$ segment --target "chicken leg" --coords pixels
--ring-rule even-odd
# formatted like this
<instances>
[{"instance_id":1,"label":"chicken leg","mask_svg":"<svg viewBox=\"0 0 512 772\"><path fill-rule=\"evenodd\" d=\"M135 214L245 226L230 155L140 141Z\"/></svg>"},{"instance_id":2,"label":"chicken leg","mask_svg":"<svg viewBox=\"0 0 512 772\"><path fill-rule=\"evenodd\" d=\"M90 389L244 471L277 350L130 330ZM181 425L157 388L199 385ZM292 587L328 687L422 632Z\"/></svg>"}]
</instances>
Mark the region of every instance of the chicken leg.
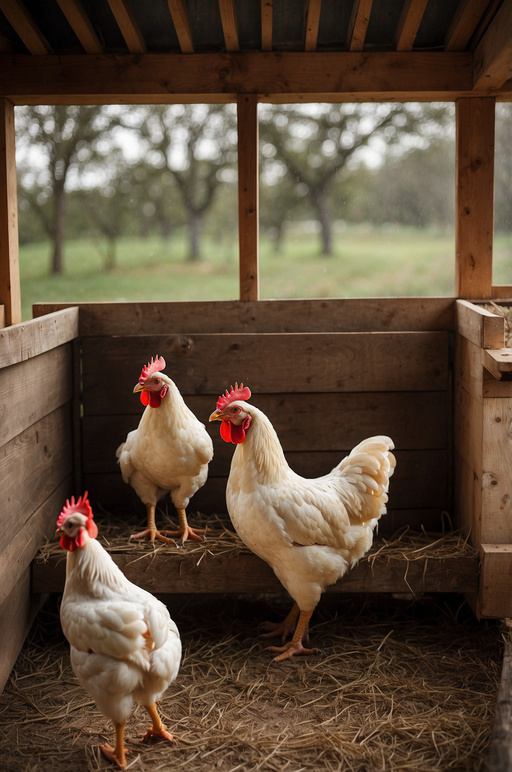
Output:
<instances>
[{"instance_id":1,"label":"chicken leg","mask_svg":"<svg viewBox=\"0 0 512 772\"><path fill-rule=\"evenodd\" d=\"M316 653L317 649L305 649L302 642L304 636L307 632L308 624L314 610L310 611L300 611L298 623L291 641L283 646L279 647L268 647L268 651L280 654L272 659L272 663L276 663L291 658L296 655L308 655Z\"/></svg>"},{"instance_id":2,"label":"chicken leg","mask_svg":"<svg viewBox=\"0 0 512 772\"><path fill-rule=\"evenodd\" d=\"M144 706L152 721L152 725L146 732L140 741L141 743L149 740L154 737L161 737L171 742L176 741L178 737L168 732L161 720L155 703L148 706Z\"/></svg>"},{"instance_id":3,"label":"chicken leg","mask_svg":"<svg viewBox=\"0 0 512 772\"><path fill-rule=\"evenodd\" d=\"M282 643L292 634L296 628L297 621L299 614L299 608L296 602L285 619L278 623L266 621L261 624L261 629L264 632L260 633L260 638L281 638ZM307 626L304 632L303 642L308 639Z\"/></svg>"},{"instance_id":4,"label":"chicken leg","mask_svg":"<svg viewBox=\"0 0 512 772\"><path fill-rule=\"evenodd\" d=\"M189 538L196 541L203 541L207 528L194 528L188 525L188 523L185 509L177 509L179 521L179 529L171 531L169 530L164 530L161 532L167 536L176 536L181 537L182 544Z\"/></svg>"},{"instance_id":5,"label":"chicken leg","mask_svg":"<svg viewBox=\"0 0 512 772\"><path fill-rule=\"evenodd\" d=\"M114 749L109 744L100 745L99 747L102 754L109 760L115 763L123 771L126 767L126 750L124 746L124 731L125 725L124 723L118 724L116 722L115 726L116 740L116 744Z\"/></svg>"}]
</instances>

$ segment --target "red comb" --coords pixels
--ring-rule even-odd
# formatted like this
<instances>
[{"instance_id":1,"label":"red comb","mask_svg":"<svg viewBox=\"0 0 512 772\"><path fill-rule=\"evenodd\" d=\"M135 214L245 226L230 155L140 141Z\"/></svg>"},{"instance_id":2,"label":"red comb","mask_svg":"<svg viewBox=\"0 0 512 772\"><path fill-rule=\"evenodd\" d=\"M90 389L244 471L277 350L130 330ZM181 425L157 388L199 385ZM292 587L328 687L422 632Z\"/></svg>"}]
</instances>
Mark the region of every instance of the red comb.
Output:
<instances>
[{"instance_id":1,"label":"red comb","mask_svg":"<svg viewBox=\"0 0 512 772\"><path fill-rule=\"evenodd\" d=\"M66 503L61 512L57 522L57 527L60 528L66 518L72 514L77 513L84 514L87 518L87 523L86 527L89 535L92 538L96 538L98 531L96 525L93 520L93 513L88 498L88 493L86 490L83 495L76 502L73 495L70 500L66 500Z\"/></svg>"},{"instance_id":2,"label":"red comb","mask_svg":"<svg viewBox=\"0 0 512 772\"><path fill-rule=\"evenodd\" d=\"M224 395L220 396L217 403L217 410L222 410L229 404L234 401L239 400L246 401L252 396L249 387L244 387L242 382L239 387L235 382L235 387L231 386L231 391L226 390Z\"/></svg>"},{"instance_id":3,"label":"red comb","mask_svg":"<svg viewBox=\"0 0 512 772\"><path fill-rule=\"evenodd\" d=\"M157 355L156 358L151 358L150 362L142 368L141 374L139 378L139 383L142 384L153 374L156 372L160 372L164 370L166 366L165 360Z\"/></svg>"}]
</instances>

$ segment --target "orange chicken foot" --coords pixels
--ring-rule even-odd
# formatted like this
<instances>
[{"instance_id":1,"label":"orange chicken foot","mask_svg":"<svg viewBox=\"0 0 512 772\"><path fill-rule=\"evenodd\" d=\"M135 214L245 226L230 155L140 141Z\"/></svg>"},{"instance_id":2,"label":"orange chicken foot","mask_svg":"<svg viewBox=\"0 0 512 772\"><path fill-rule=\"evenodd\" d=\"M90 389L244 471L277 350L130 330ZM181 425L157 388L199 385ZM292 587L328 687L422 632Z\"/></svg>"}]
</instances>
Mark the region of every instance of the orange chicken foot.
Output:
<instances>
[{"instance_id":1,"label":"orange chicken foot","mask_svg":"<svg viewBox=\"0 0 512 772\"><path fill-rule=\"evenodd\" d=\"M100 745L99 747L102 754L109 760L113 762L123 771L126 767L126 755L127 751L124 746L124 723L122 724L115 724L116 740L116 745L114 749L109 744Z\"/></svg>"},{"instance_id":2,"label":"orange chicken foot","mask_svg":"<svg viewBox=\"0 0 512 772\"><path fill-rule=\"evenodd\" d=\"M299 606L295 603L285 619L278 623L266 621L259 626L261 631L260 636L262 638L281 638L281 642L283 643L287 637L291 636L296 628L297 621L299 614ZM306 626L302 642L308 641L308 628Z\"/></svg>"},{"instance_id":3,"label":"orange chicken foot","mask_svg":"<svg viewBox=\"0 0 512 772\"><path fill-rule=\"evenodd\" d=\"M204 535L208 529L204 528L192 528L188 523L185 510L183 509L177 509L179 520L179 529L170 531L171 530L164 530L159 533L164 534L167 536L174 536L181 537L181 543L183 544L189 538L196 541L204 541Z\"/></svg>"},{"instance_id":4,"label":"orange chicken foot","mask_svg":"<svg viewBox=\"0 0 512 772\"><path fill-rule=\"evenodd\" d=\"M155 737L160 737L171 742L176 741L179 736L169 733L160 718L155 704L154 703L149 706L144 706L148 713L152 721L152 725L146 732L140 741L141 743L146 742Z\"/></svg>"},{"instance_id":5,"label":"orange chicken foot","mask_svg":"<svg viewBox=\"0 0 512 772\"><path fill-rule=\"evenodd\" d=\"M292 640L286 644L280 647L268 647L268 651L279 655L273 658L272 663L277 663L293 657L297 655L310 655L316 653L316 648L308 649L303 646L304 637L307 633L309 621L312 615L313 611L300 611L299 618Z\"/></svg>"}]
</instances>

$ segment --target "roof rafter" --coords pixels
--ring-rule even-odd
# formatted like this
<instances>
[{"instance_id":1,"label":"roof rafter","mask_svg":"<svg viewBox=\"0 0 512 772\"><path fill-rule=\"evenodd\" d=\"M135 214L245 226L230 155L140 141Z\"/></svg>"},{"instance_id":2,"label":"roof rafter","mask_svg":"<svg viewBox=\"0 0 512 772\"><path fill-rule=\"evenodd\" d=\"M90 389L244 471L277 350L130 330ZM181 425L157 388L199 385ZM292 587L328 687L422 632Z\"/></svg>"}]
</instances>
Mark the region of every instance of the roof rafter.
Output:
<instances>
[{"instance_id":1,"label":"roof rafter","mask_svg":"<svg viewBox=\"0 0 512 772\"><path fill-rule=\"evenodd\" d=\"M168 4L182 53L187 54L194 53L194 46L192 34L189 21L188 13L183 0L168 0Z\"/></svg>"},{"instance_id":2,"label":"roof rafter","mask_svg":"<svg viewBox=\"0 0 512 772\"><path fill-rule=\"evenodd\" d=\"M395 51L411 51L413 47L416 36L423 17L428 0L406 0L402 12L395 36Z\"/></svg>"},{"instance_id":3,"label":"roof rafter","mask_svg":"<svg viewBox=\"0 0 512 772\"><path fill-rule=\"evenodd\" d=\"M510 31L512 27L512 0L504 0L497 13L474 52L474 89L494 89L502 87L512 76L512 47L510 43Z\"/></svg>"},{"instance_id":4,"label":"roof rafter","mask_svg":"<svg viewBox=\"0 0 512 772\"><path fill-rule=\"evenodd\" d=\"M219 0L219 6L224 37L226 50L229 53L233 53L239 50L238 30L234 0Z\"/></svg>"},{"instance_id":5,"label":"roof rafter","mask_svg":"<svg viewBox=\"0 0 512 772\"><path fill-rule=\"evenodd\" d=\"M309 0L306 20L305 51L311 52L316 50L322 1L323 0Z\"/></svg>"},{"instance_id":6,"label":"roof rafter","mask_svg":"<svg viewBox=\"0 0 512 772\"><path fill-rule=\"evenodd\" d=\"M445 42L445 50L450 51L461 51L465 50L488 4L488 0L463 0L459 5L446 35Z\"/></svg>"},{"instance_id":7,"label":"roof rafter","mask_svg":"<svg viewBox=\"0 0 512 772\"><path fill-rule=\"evenodd\" d=\"M36 24L31 15L20 0L0 0L0 9L4 14L11 25L25 46L32 55L43 55L52 53L52 48Z\"/></svg>"},{"instance_id":8,"label":"roof rafter","mask_svg":"<svg viewBox=\"0 0 512 772\"><path fill-rule=\"evenodd\" d=\"M272 50L273 20L273 0L261 0L261 45L262 51L267 52Z\"/></svg>"},{"instance_id":9,"label":"roof rafter","mask_svg":"<svg viewBox=\"0 0 512 772\"><path fill-rule=\"evenodd\" d=\"M362 51L363 49L370 17L373 0L355 0L349 25L347 39L347 47L349 51Z\"/></svg>"},{"instance_id":10,"label":"roof rafter","mask_svg":"<svg viewBox=\"0 0 512 772\"><path fill-rule=\"evenodd\" d=\"M80 42L86 54L99 54L103 53L103 46L80 0L57 0L58 4L72 29Z\"/></svg>"},{"instance_id":11,"label":"roof rafter","mask_svg":"<svg viewBox=\"0 0 512 772\"><path fill-rule=\"evenodd\" d=\"M130 6L127 0L108 0L109 5L128 48L129 53L134 54L141 54L146 52L146 45Z\"/></svg>"}]
</instances>

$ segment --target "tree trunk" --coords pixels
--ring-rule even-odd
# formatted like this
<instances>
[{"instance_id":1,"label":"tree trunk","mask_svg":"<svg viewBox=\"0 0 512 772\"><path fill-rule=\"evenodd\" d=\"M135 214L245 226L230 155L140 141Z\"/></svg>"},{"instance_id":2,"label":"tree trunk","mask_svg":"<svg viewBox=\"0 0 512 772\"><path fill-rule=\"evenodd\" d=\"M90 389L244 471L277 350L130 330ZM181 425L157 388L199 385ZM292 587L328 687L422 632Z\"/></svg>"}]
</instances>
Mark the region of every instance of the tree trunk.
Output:
<instances>
[{"instance_id":1,"label":"tree trunk","mask_svg":"<svg viewBox=\"0 0 512 772\"><path fill-rule=\"evenodd\" d=\"M54 189L55 221L53 233L53 249L52 266L51 271L53 275L59 275L63 273L63 246L65 226L65 194L63 185L56 185Z\"/></svg>"},{"instance_id":2,"label":"tree trunk","mask_svg":"<svg viewBox=\"0 0 512 772\"><path fill-rule=\"evenodd\" d=\"M190 211L188 218L189 232L190 244L189 261L195 262L200 260L200 234L202 217L198 212Z\"/></svg>"},{"instance_id":3,"label":"tree trunk","mask_svg":"<svg viewBox=\"0 0 512 772\"><path fill-rule=\"evenodd\" d=\"M107 239L106 259L105 257L104 271L110 272L114 270L116 263L116 255L117 237L111 237Z\"/></svg>"},{"instance_id":4,"label":"tree trunk","mask_svg":"<svg viewBox=\"0 0 512 772\"><path fill-rule=\"evenodd\" d=\"M325 199L324 192L320 190L313 192L313 201L318 220L321 227L321 235L322 245L321 254L325 256L329 256L333 254L332 241L332 229Z\"/></svg>"}]
</instances>

